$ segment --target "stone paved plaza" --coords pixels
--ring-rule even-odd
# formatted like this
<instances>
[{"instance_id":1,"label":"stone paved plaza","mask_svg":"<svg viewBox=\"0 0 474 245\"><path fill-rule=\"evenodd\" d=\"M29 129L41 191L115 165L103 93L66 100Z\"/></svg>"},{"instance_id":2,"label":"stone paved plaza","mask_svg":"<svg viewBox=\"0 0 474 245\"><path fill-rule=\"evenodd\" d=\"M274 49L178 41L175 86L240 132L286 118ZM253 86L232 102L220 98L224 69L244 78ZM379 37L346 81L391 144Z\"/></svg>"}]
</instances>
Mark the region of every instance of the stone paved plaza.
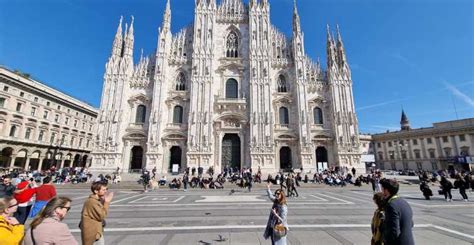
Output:
<instances>
[{"instance_id":1,"label":"stone paved plaza","mask_svg":"<svg viewBox=\"0 0 474 245\"><path fill-rule=\"evenodd\" d=\"M143 194L138 191L139 187L110 187L116 193L107 219L106 236L106 244L252 244L272 244L261 237L271 208L271 203L265 195L263 183L249 194L246 190L235 188L235 193L231 193L229 188L222 190L204 190L192 189L187 192L161 189ZM289 212L288 219L290 230L288 239L290 244L370 244L370 222L375 207L371 200L372 192L369 186L359 188L351 186L343 188L308 184L299 189L300 198L289 198ZM423 200L417 185L401 185L401 196L407 199L413 208L415 225L414 231L416 244L457 244L474 244L474 202L463 202L457 190L453 190L454 202L448 203L440 196L436 196L430 201ZM59 189L58 194L73 197L73 207L66 221L76 237L80 241L80 232L78 226L82 205L89 192L87 187L73 189ZM474 200L474 193L468 193L470 200ZM437 188L431 187L435 193Z\"/></svg>"}]
</instances>

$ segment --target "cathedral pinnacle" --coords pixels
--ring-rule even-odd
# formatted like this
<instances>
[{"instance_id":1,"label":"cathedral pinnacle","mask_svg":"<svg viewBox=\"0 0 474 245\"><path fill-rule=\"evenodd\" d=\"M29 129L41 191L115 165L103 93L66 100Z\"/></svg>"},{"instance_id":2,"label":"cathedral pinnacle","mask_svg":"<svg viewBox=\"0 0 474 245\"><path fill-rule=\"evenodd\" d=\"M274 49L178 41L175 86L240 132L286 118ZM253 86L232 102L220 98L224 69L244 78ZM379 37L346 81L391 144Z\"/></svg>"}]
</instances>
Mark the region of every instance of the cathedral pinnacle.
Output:
<instances>
[{"instance_id":1,"label":"cathedral pinnacle","mask_svg":"<svg viewBox=\"0 0 474 245\"><path fill-rule=\"evenodd\" d=\"M165 11L163 15L163 21L162 28L160 28L164 31L168 31L170 30L171 20L171 15L170 0L167 0Z\"/></svg>"},{"instance_id":2,"label":"cathedral pinnacle","mask_svg":"<svg viewBox=\"0 0 474 245\"><path fill-rule=\"evenodd\" d=\"M126 57L133 57L134 38L134 28L133 26L134 22L134 18L135 17L131 16L131 20L129 28L127 24L126 23L126 28L125 35L123 56Z\"/></svg>"},{"instance_id":3,"label":"cathedral pinnacle","mask_svg":"<svg viewBox=\"0 0 474 245\"><path fill-rule=\"evenodd\" d=\"M122 34L122 26L123 16L121 16L119 21L119 25L118 25L116 34L114 39L112 51L112 55L115 56L121 56L122 50L123 41Z\"/></svg>"},{"instance_id":4,"label":"cathedral pinnacle","mask_svg":"<svg viewBox=\"0 0 474 245\"><path fill-rule=\"evenodd\" d=\"M300 33L301 33L300 19L297 8L296 1L297 0L294 0L294 4L293 17L293 32Z\"/></svg>"}]
</instances>

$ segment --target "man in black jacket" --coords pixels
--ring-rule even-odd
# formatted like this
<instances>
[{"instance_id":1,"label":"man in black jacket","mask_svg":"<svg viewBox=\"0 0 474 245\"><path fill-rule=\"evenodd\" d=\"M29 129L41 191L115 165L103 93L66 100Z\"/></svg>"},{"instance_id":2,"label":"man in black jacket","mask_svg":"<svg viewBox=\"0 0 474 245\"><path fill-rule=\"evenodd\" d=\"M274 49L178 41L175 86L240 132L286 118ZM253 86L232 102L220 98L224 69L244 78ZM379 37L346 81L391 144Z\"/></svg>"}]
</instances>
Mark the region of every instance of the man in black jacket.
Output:
<instances>
[{"instance_id":1,"label":"man in black jacket","mask_svg":"<svg viewBox=\"0 0 474 245\"><path fill-rule=\"evenodd\" d=\"M384 244L391 245L415 245L412 229L414 225L412 209L408 203L397 195L399 188L398 182L394 179L382 179L380 183L382 187L382 192L386 198L385 215L385 219L383 225L384 229L383 236Z\"/></svg>"},{"instance_id":2,"label":"man in black jacket","mask_svg":"<svg viewBox=\"0 0 474 245\"><path fill-rule=\"evenodd\" d=\"M12 197L16 188L15 187L11 182L11 178L9 176L5 176L3 179L3 183L0 184L0 198L7 197Z\"/></svg>"}]
</instances>

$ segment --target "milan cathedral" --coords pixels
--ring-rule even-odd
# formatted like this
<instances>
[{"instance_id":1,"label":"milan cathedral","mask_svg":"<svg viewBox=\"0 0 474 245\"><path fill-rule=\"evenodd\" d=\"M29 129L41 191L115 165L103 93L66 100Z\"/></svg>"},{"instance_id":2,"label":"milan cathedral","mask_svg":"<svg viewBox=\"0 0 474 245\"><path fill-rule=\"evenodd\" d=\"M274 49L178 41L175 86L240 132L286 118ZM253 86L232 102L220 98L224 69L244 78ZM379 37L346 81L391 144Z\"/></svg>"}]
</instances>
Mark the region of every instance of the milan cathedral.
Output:
<instances>
[{"instance_id":1,"label":"milan cathedral","mask_svg":"<svg viewBox=\"0 0 474 245\"><path fill-rule=\"evenodd\" d=\"M342 167L362 169L358 124L354 106L351 74L339 28L334 36L328 25L327 30L327 68L322 68L319 61L313 62L305 52L304 37L296 4L293 11L292 36L288 38L270 23L270 4L268 0L250 0L248 5L239 0L200 0L195 0L194 22L177 33L171 33L170 27L172 18L170 4L168 0L159 32L156 52L147 56L142 55L137 64L133 61L134 45L134 34L133 17L123 30L122 17L113 42L112 52L105 69L103 89L92 158L92 170L114 170L118 167L126 171L155 168L162 173L194 167L213 168L218 171L226 167L260 169L265 172L302 168L306 171L334 167Z\"/></svg>"}]
</instances>

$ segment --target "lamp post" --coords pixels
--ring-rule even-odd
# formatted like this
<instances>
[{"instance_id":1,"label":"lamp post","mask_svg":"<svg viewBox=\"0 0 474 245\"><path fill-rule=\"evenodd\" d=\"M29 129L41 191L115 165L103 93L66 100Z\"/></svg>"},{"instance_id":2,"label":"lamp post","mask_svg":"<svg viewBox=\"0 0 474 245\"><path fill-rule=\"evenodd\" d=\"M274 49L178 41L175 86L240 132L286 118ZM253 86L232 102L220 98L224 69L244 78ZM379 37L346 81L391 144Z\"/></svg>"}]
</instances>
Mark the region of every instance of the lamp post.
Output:
<instances>
[{"instance_id":1,"label":"lamp post","mask_svg":"<svg viewBox=\"0 0 474 245\"><path fill-rule=\"evenodd\" d=\"M64 143L64 139L58 139L57 142L57 144L53 144L54 148L54 153L53 155L54 161L53 163L56 169L59 169L60 167L59 165L58 167L57 160L57 154L60 149ZM62 155L61 156L62 158Z\"/></svg>"}]
</instances>

